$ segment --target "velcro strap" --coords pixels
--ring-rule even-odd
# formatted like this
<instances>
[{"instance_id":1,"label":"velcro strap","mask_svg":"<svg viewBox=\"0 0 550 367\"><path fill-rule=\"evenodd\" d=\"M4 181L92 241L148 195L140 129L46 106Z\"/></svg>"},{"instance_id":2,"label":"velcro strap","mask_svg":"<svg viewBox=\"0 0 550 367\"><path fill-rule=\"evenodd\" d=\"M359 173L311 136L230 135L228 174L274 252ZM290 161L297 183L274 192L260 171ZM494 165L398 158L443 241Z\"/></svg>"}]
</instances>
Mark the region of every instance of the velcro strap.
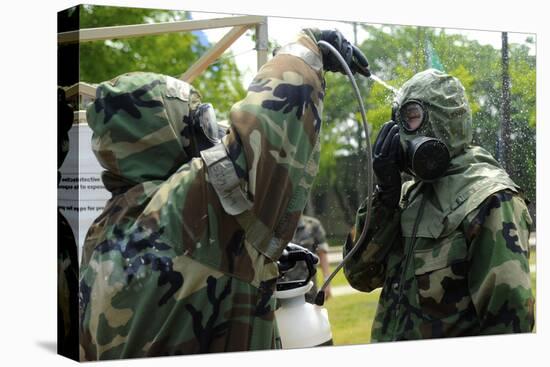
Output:
<instances>
[{"instance_id":1,"label":"velcro strap","mask_svg":"<svg viewBox=\"0 0 550 367\"><path fill-rule=\"evenodd\" d=\"M286 54L295 56L301 59L312 68L318 73L323 67L322 60L319 55L318 55L305 46L299 43L290 43L282 47L277 51L277 55Z\"/></svg>"},{"instance_id":2,"label":"velcro strap","mask_svg":"<svg viewBox=\"0 0 550 367\"><path fill-rule=\"evenodd\" d=\"M202 158L206 165L208 174L208 178L218 196L224 210L230 215L237 215L242 213L247 210L251 209L253 204L247 197L247 195L240 185L240 181L236 173L235 169L231 160L228 156L224 145L220 143L211 148L200 152Z\"/></svg>"},{"instance_id":3,"label":"velcro strap","mask_svg":"<svg viewBox=\"0 0 550 367\"><path fill-rule=\"evenodd\" d=\"M277 237L275 237L273 232L258 218L250 212L245 212L245 213L237 217L237 220L246 231L247 239L252 246L261 253L270 259L274 261L278 260L288 241L284 241Z\"/></svg>"}]
</instances>

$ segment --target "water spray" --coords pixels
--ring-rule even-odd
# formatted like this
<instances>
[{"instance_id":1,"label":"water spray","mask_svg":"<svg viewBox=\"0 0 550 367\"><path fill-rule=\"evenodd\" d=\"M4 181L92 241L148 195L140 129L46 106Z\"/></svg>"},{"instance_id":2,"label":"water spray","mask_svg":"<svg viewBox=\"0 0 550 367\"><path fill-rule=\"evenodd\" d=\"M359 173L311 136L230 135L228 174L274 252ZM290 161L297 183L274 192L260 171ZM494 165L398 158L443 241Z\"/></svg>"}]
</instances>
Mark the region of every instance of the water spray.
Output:
<instances>
[{"instance_id":1,"label":"water spray","mask_svg":"<svg viewBox=\"0 0 550 367\"><path fill-rule=\"evenodd\" d=\"M383 86L387 89L391 91L395 96L398 96L399 94L399 90L394 87L391 86L377 76L371 73L370 78L373 80L377 82Z\"/></svg>"}]
</instances>

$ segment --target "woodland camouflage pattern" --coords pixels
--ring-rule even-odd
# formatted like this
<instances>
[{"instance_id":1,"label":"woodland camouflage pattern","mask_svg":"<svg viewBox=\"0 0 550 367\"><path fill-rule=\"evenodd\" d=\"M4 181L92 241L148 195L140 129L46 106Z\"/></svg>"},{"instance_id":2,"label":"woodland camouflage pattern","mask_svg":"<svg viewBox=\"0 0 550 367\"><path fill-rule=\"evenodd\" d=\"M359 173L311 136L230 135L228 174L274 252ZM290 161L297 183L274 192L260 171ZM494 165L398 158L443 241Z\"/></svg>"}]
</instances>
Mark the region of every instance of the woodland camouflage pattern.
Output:
<instances>
[{"instance_id":1,"label":"woodland camouflage pattern","mask_svg":"<svg viewBox=\"0 0 550 367\"><path fill-rule=\"evenodd\" d=\"M432 69L416 75L402 87L399 104L413 98L428 103L429 123L416 133L437 137L445 142L454 157L445 176L431 183L414 179L403 184L399 209L391 209L384 206L375 193L373 203L373 212L365 241L349 263L344 268L345 276L354 288L368 292L383 286L371 334L372 341L383 341L508 333L530 332L534 325L534 300L531 290L528 258L529 254L528 238L532 221L520 191L489 153L479 147L471 146L471 115L462 86L458 79ZM366 202L358 211L356 222L356 233L361 233L365 218ZM408 134L400 127L401 141L414 138L415 134ZM354 243L349 237L343 253L348 253Z\"/></svg>"},{"instance_id":2,"label":"woodland camouflage pattern","mask_svg":"<svg viewBox=\"0 0 550 367\"><path fill-rule=\"evenodd\" d=\"M200 95L188 85L169 77L149 73L127 74L99 86L96 101L87 111L88 123L94 132L92 145L97 158L106 170L103 176L105 186L115 194L88 232L84 247L80 283L81 343L80 360L89 360L230 351L269 349L278 346L272 294L278 274L276 260L292 236L317 171L324 81L321 72L313 69L300 58L290 55L278 55L261 68L248 90L246 98L233 106L230 115L230 130L223 143L253 207L240 215L230 216L224 210L211 184L203 159L197 158L189 161L188 144L189 111L199 103ZM317 45L302 33L296 41L319 56Z\"/></svg>"}]
</instances>

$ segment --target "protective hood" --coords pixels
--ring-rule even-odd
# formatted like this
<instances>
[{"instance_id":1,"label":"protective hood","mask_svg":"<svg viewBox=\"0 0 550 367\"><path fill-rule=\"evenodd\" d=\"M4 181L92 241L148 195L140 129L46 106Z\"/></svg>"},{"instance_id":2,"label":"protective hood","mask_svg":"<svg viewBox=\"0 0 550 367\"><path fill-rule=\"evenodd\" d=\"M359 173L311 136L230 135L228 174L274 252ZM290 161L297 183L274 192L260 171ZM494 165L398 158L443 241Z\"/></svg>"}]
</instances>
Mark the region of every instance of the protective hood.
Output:
<instances>
[{"instance_id":1,"label":"protective hood","mask_svg":"<svg viewBox=\"0 0 550 367\"><path fill-rule=\"evenodd\" d=\"M401 106L411 100L420 101L429 115L419 129L412 133L406 131L400 124L400 136L402 144L420 135L437 138L443 142L449 150L451 158L450 165L443 176L431 182L425 182L416 178L404 184L402 190L402 203L401 228L404 236L439 238L446 236L457 229L467 215L473 211L490 195L503 190L519 193L520 189L511 179L489 152L480 147L471 146L472 136L472 121L471 112L466 96L464 88L458 79L437 70L429 69L415 75L403 85L398 94L396 102ZM425 199L425 206L416 232L414 228L421 204Z\"/></svg>"},{"instance_id":2,"label":"protective hood","mask_svg":"<svg viewBox=\"0 0 550 367\"><path fill-rule=\"evenodd\" d=\"M107 189L112 192L119 189L124 189L146 181L157 180L165 180L183 164L189 161L191 157L187 150L190 145L189 112L200 103L200 94L188 84L180 80L167 76L151 73L129 73L100 84L97 89L95 102L87 108L87 121L93 131L92 148L99 162L105 169L102 178Z\"/></svg>"},{"instance_id":3,"label":"protective hood","mask_svg":"<svg viewBox=\"0 0 550 367\"><path fill-rule=\"evenodd\" d=\"M428 113L428 120L414 133L408 132L400 125L400 135L402 144L420 135L438 138L446 145L452 158L463 152L470 144L472 140L472 120L471 111L467 99L464 88L458 79L435 69L428 69L415 75L405 83L399 91L396 100L398 106L402 106L407 102L412 100L421 101Z\"/></svg>"}]
</instances>

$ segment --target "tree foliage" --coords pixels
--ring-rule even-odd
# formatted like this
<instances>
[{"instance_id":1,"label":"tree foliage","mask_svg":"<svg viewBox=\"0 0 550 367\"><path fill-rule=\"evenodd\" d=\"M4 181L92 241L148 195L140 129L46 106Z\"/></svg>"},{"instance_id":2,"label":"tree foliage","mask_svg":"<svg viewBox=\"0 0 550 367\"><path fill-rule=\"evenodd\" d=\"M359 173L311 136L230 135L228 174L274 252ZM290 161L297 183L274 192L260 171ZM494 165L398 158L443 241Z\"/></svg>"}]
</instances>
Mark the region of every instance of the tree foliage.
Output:
<instances>
[{"instance_id":1,"label":"tree foliage","mask_svg":"<svg viewBox=\"0 0 550 367\"><path fill-rule=\"evenodd\" d=\"M489 45L483 45L460 34L448 34L444 29L404 26L380 26L362 25L368 35L362 44L358 45L369 58L372 72L390 85L398 88L416 73L428 68L429 52L428 43L436 53L446 72L460 79L466 90L472 111L474 132L473 143L483 147L496 156L498 147L498 137L501 120L502 92L502 76L501 51ZM322 132L323 140L320 171L313 190L313 204L315 213L331 225L322 212L327 211L333 214L339 210L343 212L340 219L351 225L355 211L365 193L364 185L357 185L358 180L344 178L357 177L364 182L364 145L361 141L360 118L356 101L346 78L335 74L327 74L327 89L323 115L325 122ZM504 148L510 151L510 161L506 165L511 176L525 191L527 197L534 203L536 162L535 155L535 56L529 55L529 46L512 44L509 48L509 68L511 83L511 134L503 140L508 143ZM373 143L380 126L391 118L391 104L394 94L380 84L360 78L360 83L370 129L370 138ZM332 195L334 204L327 204L327 197ZM326 208L336 204L339 208Z\"/></svg>"},{"instance_id":2,"label":"tree foliage","mask_svg":"<svg viewBox=\"0 0 550 367\"><path fill-rule=\"evenodd\" d=\"M123 73L135 71L149 71L178 77L184 72L210 47L196 32L182 32L125 39L88 42L80 44L80 80L91 83L98 83L112 78ZM232 104L244 97L245 91L241 83L241 75L231 56L225 56L213 64L199 77L193 81L193 86L201 92L204 101L213 103L220 118L226 118ZM80 20L81 28L88 28L185 20L189 18L189 13L182 11L114 7L90 5L82 5L80 9Z\"/></svg>"}]
</instances>

